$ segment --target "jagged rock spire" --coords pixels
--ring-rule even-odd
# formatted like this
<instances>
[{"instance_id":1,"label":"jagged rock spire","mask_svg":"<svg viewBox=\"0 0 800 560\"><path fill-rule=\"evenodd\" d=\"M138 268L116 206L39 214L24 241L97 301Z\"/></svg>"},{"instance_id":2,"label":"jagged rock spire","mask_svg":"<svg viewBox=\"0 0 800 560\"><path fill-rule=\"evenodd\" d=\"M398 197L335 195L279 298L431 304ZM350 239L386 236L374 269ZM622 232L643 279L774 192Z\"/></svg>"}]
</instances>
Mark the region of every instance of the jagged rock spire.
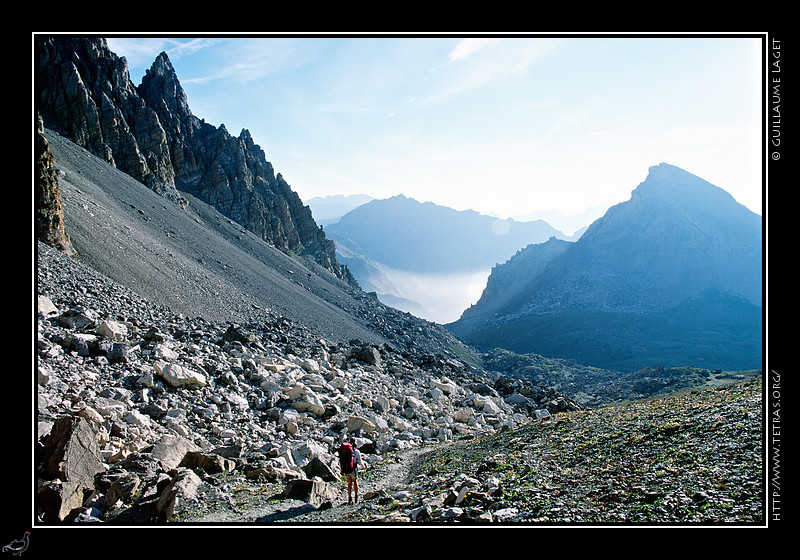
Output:
<instances>
[{"instance_id":1,"label":"jagged rock spire","mask_svg":"<svg viewBox=\"0 0 800 560\"><path fill-rule=\"evenodd\" d=\"M167 147L165 134L155 113L137 93L130 80L126 61L109 50L105 40L101 38L58 37L37 37L35 48L36 54L35 81L37 110L42 116L45 126L53 129L125 172L155 191L175 200L180 198L175 189L173 171Z\"/></svg>"}]
</instances>

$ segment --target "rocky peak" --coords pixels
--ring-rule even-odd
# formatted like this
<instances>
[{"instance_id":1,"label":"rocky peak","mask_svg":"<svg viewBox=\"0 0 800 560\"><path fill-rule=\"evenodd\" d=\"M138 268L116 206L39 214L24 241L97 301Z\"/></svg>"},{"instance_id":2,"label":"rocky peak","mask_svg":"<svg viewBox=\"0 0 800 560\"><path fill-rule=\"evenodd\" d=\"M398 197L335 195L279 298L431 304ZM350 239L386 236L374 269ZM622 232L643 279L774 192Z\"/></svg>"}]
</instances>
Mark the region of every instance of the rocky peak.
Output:
<instances>
[{"instance_id":1,"label":"rocky peak","mask_svg":"<svg viewBox=\"0 0 800 560\"><path fill-rule=\"evenodd\" d=\"M186 96L168 56L161 52L137 89L130 80L126 60L111 52L103 38L36 37L36 103L45 125L127 173L151 189L181 205L187 204L184 192L194 195L269 243L286 252L307 257L350 284L357 284L349 270L337 261L334 245L317 225L309 209L281 176L275 174L262 149L255 144L249 132L244 129L238 138L231 135L223 125L216 127L193 115Z\"/></svg>"},{"instance_id":2,"label":"rocky peak","mask_svg":"<svg viewBox=\"0 0 800 560\"><path fill-rule=\"evenodd\" d=\"M37 109L43 118L44 126L55 130L166 197L179 201L180 197L175 190L174 179L164 132L155 113L137 93L130 80L126 61L109 50L104 38L76 38L60 37L38 37L35 44L35 81Z\"/></svg>"},{"instance_id":3,"label":"rocky peak","mask_svg":"<svg viewBox=\"0 0 800 560\"><path fill-rule=\"evenodd\" d=\"M631 203L647 204L659 208L661 213L671 211L688 206L692 206L693 212L710 216L722 212L731 213L731 207L738 205L733 197L724 190L695 175L673 165L664 163L650 167L646 178L631 194Z\"/></svg>"},{"instance_id":4,"label":"rocky peak","mask_svg":"<svg viewBox=\"0 0 800 560\"><path fill-rule=\"evenodd\" d=\"M163 126L168 130L172 129L177 134L183 134L181 123L188 123L192 116L186 95L178 80L177 75L166 53L162 52L155 60L137 88L137 92L148 105L156 110Z\"/></svg>"},{"instance_id":5,"label":"rocky peak","mask_svg":"<svg viewBox=\"0 0 800 560\"><path fill-rule=\"evenodd\" d=\"M580 239L548 258L544 246L518 255L488 279L486 296L450 328L462 340L482 347L499 346L516 351L576 358L583 362L623 371L638 369L652 363L680 365L704 362L727 368L750 368L760 364L762 288L762 218L740 204L724 190L673 166L662 164L651 168L647 178L633 190L631 198L609 209L606 214L591 225ZM510 275L519 282L499 282Z\"/></svg>"}]
</instances>

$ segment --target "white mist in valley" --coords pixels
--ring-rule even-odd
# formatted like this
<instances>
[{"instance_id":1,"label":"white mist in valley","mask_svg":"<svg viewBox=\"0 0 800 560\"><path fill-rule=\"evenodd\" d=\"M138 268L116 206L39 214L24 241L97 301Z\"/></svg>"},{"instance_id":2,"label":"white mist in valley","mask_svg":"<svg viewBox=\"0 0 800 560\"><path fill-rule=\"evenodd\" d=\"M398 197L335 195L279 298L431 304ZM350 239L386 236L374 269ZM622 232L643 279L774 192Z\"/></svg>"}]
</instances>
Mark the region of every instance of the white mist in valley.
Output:
<instances>
[{"instance_id":1,"label":"white mist in valley","mask_svg":"<svg viewBox=\"0 0 800 560\"><path fill-rule=\"evenodd\" d=\"M380 294L381 300L394 307L411 313L421 318L437 323L444 324L456 321L461 315L463 311L479 300L486 285L491 269L470 272L458 273L427 274L389 269L385 273L390 277L395 290L393 294Z\"/></svg>"}]
</instances>

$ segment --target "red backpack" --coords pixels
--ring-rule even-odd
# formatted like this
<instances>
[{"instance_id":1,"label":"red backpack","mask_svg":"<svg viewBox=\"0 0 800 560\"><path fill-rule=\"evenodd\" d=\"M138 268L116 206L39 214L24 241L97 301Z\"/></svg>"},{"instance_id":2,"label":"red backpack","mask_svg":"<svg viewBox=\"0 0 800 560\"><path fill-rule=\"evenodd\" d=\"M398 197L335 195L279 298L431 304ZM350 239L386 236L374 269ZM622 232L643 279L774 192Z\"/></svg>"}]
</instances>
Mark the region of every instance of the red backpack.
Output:
<instances>
[{"instance_id":1,"label":"red backpack","mask_svg":"<svg viewBox=\"0 0 800 560\"><path fill-rule=\"evenodd\" d=\"M341 468L343 473L348 473L352 472L354 468L353 459L353 448L351 444L347 442L341 444L339 451L339 459Z\"/></svg>"}]
</instances>

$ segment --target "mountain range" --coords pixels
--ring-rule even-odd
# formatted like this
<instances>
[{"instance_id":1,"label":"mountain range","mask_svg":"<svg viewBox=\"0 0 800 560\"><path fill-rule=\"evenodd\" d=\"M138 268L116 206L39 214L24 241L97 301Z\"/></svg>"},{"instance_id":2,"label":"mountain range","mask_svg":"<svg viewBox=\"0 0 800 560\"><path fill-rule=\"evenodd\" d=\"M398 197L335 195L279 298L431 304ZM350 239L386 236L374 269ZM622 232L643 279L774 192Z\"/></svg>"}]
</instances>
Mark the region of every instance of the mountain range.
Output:
<instances>
[{"instance_id":1,"label":"mountain range","mask_svg":"<svg viewBox=\"0 0 800 560\"><path fill-rule=\"evenodd\" d=\"M475 358L473 346L569 358L627 372L646 366L691 364L722 369L747 369L761 366L762 220L721 189L669 164L656 165L628 201L611 208L575 242L542 222L521 223L447 209L401 197L370 201L323 229L245 129L237 137L194 116L166 53L159 55L138 87L131 84L125 61L110 51L102 38L37 37L34 46L35 107L41 124L36 140L37 187L36 234L145 296L176 310L229 320L249 320L271 311L303 324L320 336L341 340L353 338ZM444 289L455 292L467 273L494 268L480 300L445 329L382 304L350 270L358 263L419 275L434 273L445 277Z\"/></svg>"},{"instance_id":2,"label":"mountain range","mask_svg":"<svg viewBox=\"0 0 800 560\"><path fill-rule=\"evenodd\" d=\"M472 210L460 211L430 202L423 203L402 195L373 200L348 212L337 221L325 227L325 234L336 242L338 258L347 265L363 289L376 292L382 301L431 320L440 320L444 316L455 318L479 295L492 266L509 258L521 248L553 236L565 239L569 237L542 220L523 222L484 215Z\"/></svg>"},{"instance_id":3,"label":"mountain range","mask_svg":"<svg viewBox=\"0 0 800 560\"><path fill-rule=\"evenodd\" d=\"M762 360L762 219L720 188L673 165L664 163L650 168L647 178L633 191L630 200L612 207L573 244L554 240L528 247L493 270L481 299L447 327L464 341L486 348L498 346L517 352L556 355L611 369L630 371L650 365L692 364L724 369L759 368Z\"/></svg>"},{"instance_id":4,"label":"mountain range","mask_svg":"<svg viewBox=\"0 0 800 560\"><path fill-rule=\"evenodd\" d=\"M422 203L401 194L387 199L373 200L350 211L337 222L326 227L326 234L342 246L394 269L415 272L459 272L479 270L507 260L520 248L532 243L545 240L551 236L568 237L543 221L521 222L496 218L473 211L459 211L429 202Z\"/></svg>"},{"instance_id":5,"label":"mountain range","mask_svg":"<svg viewBox=\"0 0 800 560\"><path fill-rule=\"evenodd\" d=\"M550 232L495 264L481 299L451 329L491 351L479 352L442 326L395 309L364 290L337 257L334 243L244 130L237 138L192 116L166 54L160 55L138 89L131 86L124 60L109 52L102 38L36 38L34 155L35 337L31 438L22 450L30 460L6 460L6 480L24 480L11 504L30 502L36 514L18 530L36 546L64 550L64 539L36 539L42 526L130 526L322 524L488 524L763 523L763 429L758 381L729 385L729 380L761 376L759 372L715 372L695 367L612 371L567 360L501 350L512 346L594 361L635 349L626 364L673 362L723 368L732 363L752 364L752 334L760 329L760 219L740 207L725 192L673 166L657 165L628 201L611 209L576 242ZM518 226L459 213L449 224L456 241L451 250L478 250ZM369 467L363 471L360 499L346 504L335 449L345 437L355 439ZM440 252L437 271L469 270L475 264L466 255L449 264ZM404 258L436 251L436 243L422 235ZM451 212L397 198L411 210L421 205L442 223ZM420 219L406 237L436 230ZM719 457L709 478L708 456ZM671 392L669 399L645 398Z\"/></svg>"},{"instance_id":6,"label":"mountain range","mask_svg":"<svg viewBox=\"0 0 800 560\"><path fill-rule=\"evenodd\" d=\"M407 351L463 356L474 362L475 353L441 327L386 306L359 287L347 268L337 261L334 243L314 221L310 210L273 169L245 130L237 138L193 116L166 54L160 55L138 89L131 84L124 58L116 57L101 38L37 37L34 62L38 129L35 133L35 236L151 301L188 316L245 324L287 320L301 325L313 335L331 341L359 340Z\"/></svg>"}]
</instances>

